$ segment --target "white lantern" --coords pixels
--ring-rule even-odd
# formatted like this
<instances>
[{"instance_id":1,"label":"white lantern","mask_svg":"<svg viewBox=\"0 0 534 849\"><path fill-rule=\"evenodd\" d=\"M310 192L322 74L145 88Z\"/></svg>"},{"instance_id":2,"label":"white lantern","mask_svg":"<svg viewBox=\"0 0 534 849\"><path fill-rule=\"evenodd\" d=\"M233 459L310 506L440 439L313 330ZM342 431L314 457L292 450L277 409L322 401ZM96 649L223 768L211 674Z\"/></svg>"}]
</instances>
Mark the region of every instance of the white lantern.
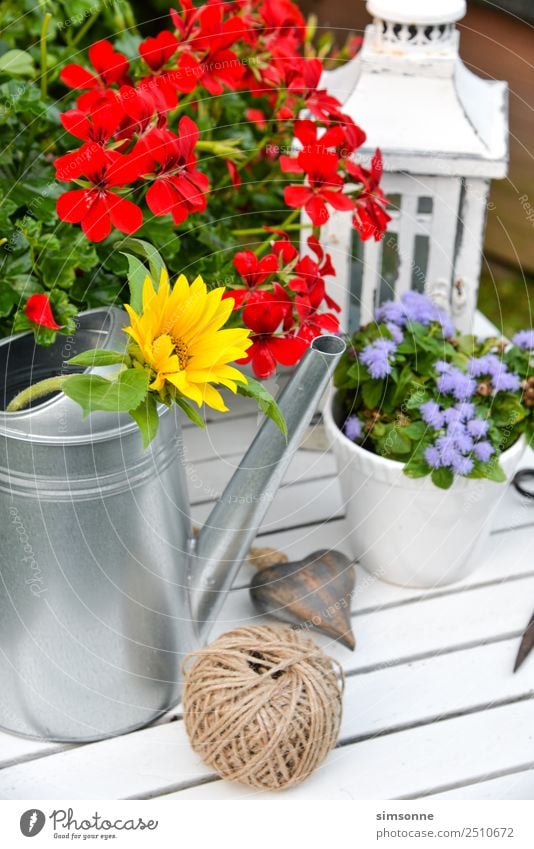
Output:
<instances>
[{"instance_id":1,"label":"white lantern","mask_svg":"<svg viewBox=\"0 0 534 849\"><path fill-rule=\"evenodd\" d=\"M374 20L366 29L361 52L345 66L325 74L325 85L342 101L344 110L367 132L367 142L358 152L358 160L369 160L377 146L381 148L384 161L383 188L391 203L392 220L382 241L362 241L352 227L350 214L335 212L323 231L337 271L338 297L343 305L343 326L352 328L371 319L375 305L411 289L424 290L451 312L459 329L471 330L476 304L490 178L504 178L507 170L507 83L481 79L466 68L459 56L459 33L454 23L465 14L465 0L368 0L367 8Z\"/></svg>"}]
</instances>

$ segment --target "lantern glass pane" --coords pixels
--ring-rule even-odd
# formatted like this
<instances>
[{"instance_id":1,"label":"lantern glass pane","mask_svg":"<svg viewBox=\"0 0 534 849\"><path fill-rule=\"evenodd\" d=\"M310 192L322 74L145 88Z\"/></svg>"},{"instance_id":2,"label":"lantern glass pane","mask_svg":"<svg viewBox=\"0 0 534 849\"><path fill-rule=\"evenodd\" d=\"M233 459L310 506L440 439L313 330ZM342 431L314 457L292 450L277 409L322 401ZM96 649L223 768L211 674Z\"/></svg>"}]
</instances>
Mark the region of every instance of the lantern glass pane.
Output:
<instances>
[{"instance_id":1,"label":"lantern glass pane","mask_svg":"<svg viewBox=\"0 0 534 849\"><path fill-rule=\"evenodd\" d=\"M433 210L433 197L422 196L418 198L417 211L418 214L432 214Z\"/></svg>"},{"instance_id":2,"label":"lantern glass pane","mask_svg":"<svg viewBox=\"0 0 534 849\"><path fill-rule=\"evenodd\" d=\"M389 214L399 212L401 208L401 195L398 193L392 193L387 195L387 199L389 203L388 212Z\"/></svg>"},{"instance_id":3,"label":"lantern glass pane","mask_svg":"<svg viewBox=\"0 0 534 849\"><path fill-rule=\"evenodd\" d=\"M395 288L399 273L400 264L398 246L398 235L394 232L387 232L384 237L382 243L382 259L380 280L380 284L378 294L378 303L380 304L395 297Z\"/></svg>"},{"instance_id":4,"label":"lantern glass pane","mask_svg":"<svg viewBox=\"0 0 534 849\"><path fill-rule=\"evenodd\" d=\"M428 235L415 235L414 256L412 270L411 288L419 292L423 292L428 268L430 241Z\"/></svg>"}]
</instances>

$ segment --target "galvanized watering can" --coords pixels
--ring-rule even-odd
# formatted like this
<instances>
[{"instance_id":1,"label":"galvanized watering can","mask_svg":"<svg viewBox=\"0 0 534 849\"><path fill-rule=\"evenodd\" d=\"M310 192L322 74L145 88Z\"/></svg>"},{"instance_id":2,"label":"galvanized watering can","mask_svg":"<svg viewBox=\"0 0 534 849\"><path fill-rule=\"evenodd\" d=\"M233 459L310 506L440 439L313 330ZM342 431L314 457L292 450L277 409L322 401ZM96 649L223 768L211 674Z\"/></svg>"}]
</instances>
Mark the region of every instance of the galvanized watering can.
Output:
<instances>
[{"instance_id":1,"label":"galvanized watering can","mask_svg":"<svg viewBox=\"0 0 534 849\"><path fill-rule=\"evenodd\" d=\"M181 427L175 410L162 409L158 436L145 452L136 426L126 414L97 413L83 420L79 406L60 393L17 413L0 413L0 726L12 732L48 740L90 741L144 726L180 700L180 664L186 652L202 643L266 512L345 346L339 338L326 336L316 339L279 400L289 431L288 443L270 420L264 423L196 541L191 534ZM2 411L19 390L46 377L67 372L64 361L91 347L119 349L124 343L125 313L115 309L96 309L80 315L78 332L72 337L60 337L51 349L36 347L30 333L1 341Z\"/></svg>"}]
</instances>

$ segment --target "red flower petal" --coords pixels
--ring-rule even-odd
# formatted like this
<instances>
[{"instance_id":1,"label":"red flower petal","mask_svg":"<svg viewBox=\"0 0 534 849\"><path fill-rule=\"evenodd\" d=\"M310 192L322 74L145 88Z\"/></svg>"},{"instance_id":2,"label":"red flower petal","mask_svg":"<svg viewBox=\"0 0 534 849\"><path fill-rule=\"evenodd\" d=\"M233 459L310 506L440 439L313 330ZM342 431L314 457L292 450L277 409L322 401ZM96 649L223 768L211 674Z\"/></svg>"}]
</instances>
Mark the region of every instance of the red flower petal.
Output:
<instances>
[{"instance_id":1,"label":"red flower petal","mask_svg":"<svg viewBox=\"0 0 534 849\"><path fill-rule=\"evenodd\" d=\"M259 341L254 343L248 353L251 361L254 374L260 379L267 379L276 371L276 361L270 348L269 343Z\"/></svg>"},{"instance_id":2,"label":"red flower petal","mask_svg":"<svg viewBox=\"0 0 534 849\"><path fill-rule=\"evenodd\" d=\"M61 326L55 321L49 299L48 295L44 294L31 295L25 305L24 311L29 320L38 325L54 330L59 330Z\"/></svg>"},{"instance_id":3,"label":"red flower petal","mask_svg":"<svg viewBox=\"0 0 534 849\"><path fill-rule=\"evenodd\" d=\"M297 337L288 337L276 338L270 339L269 346L271 351L276 360L282 365L289 366L296 364L304 354L308 346L307 342L301 338Z\"/></svg>"},{"instance_id":4,"label":"red flower petal","mask_svg":"<svg viewBox=\"0 0 534 849\"><path fill-rule=\"evenodd\" d=\"M97 77L89 71L80 65L76 64L69 64L64 67L60 74L61 81L70 88L75 89L90 89L99 87L100 83Z\"/></svg>"},{"instance_id":5,"label":"red flower petal","mask_svg":"<svg viewBox=\"0 0 534 849\"><path fill-rule=\"evenodd\" d=\"M98 197L92 204L87 214L81 222L81 226L82 230L89 240L95 242L99 242L105 239L111 231L111 221L107 205L104 199Z\"/></svg>"},{"instance_id":6,"label":"red flower petal","mask_svg":"<svg viewBox=\"0 0 534 849\"><path fill-rule=\"evenodd\" d=\"M91 204L91 195L90 191L83 189L68 191L59 197L56 202L56 210L59 217L62 221L75 224L80 223L86 215Z\"/></svg>"},{"instance_id":7,"label":"red flower petal","mask_svg":"<svg viewBox=\"0 0 534 849\"><path fill-rule=\"evenodd\" d=\"M329 213L325 204L321 197L310 193L309 198L305 205L305 210L309 216L314 226L323 226L329 218Z\"/></svg>"},{"instance_id":8,"label":"red flower petal","mask_svg":"<svg viewBox=\"0 0 534 849\"><path fill-rule=\"evenodd\" d=\"M149 188L146 195L146 201L149 208L153 214L158 216L162 215L169 214L178 201L177 195L173 186L165 179L157 179Z\"/></svg>"},{"instance_id":9,"label":"red flower petal","mask_svg":"<svg viewBox=\"0 0 534 849\"><path fill-rule=\"evenodd\" d=\"M354 201L347 195L340 191L337 192L328 190L324 190L322 193L322 198L337 210L344 211L348 211L354 209Z\"/></svg>"},{"instance_id":10,"label":"red flower petal","mask_svg":"<svg viewBox=\"0 0 534 849\"><path fill-rule=\"evenodd\" d=\"M287 205L291 207L296 208L304 206L313 195L310 189L306 186L287 186L284 190L284 199Z\"/></svg>"},{"instance_id":11,"label":"red flower petal","mask_svg":"<svg viewBox=\"0 0 534 849\"><path fill-rule=\"evenodd\" d=\"M117 195L108 194L107 198L112 225L122 232L129 234L133 233L142 226L143 220L142 211L132 202Z\"/></svg>"}]
</instances>

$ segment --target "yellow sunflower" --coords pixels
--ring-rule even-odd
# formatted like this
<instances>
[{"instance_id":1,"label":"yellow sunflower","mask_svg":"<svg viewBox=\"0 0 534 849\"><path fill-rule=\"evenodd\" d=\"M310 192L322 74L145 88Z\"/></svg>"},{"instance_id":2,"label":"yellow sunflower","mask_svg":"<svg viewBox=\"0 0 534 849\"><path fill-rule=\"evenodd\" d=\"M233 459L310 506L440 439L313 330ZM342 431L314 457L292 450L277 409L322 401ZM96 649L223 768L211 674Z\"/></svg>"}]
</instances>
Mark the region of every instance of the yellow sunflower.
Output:
<instances>
[{"instance_id":1,"label":"yellow sunflower","mask_svg":"<svg viewBox=\"0 0 534 849\"><path fill-rule=\"evenodd\" d=\"M125 329L137 347L131 352L151 368L153 376L150 389L160 391L168 384L174 387L184 396L200 406L204 403L219 411L227 410L221 395L211 384L219 384L235 392L237 382L247 383L246 376L227 363L243 358L251 343L248 329L222 329L232 311L234 303L232 298L223 299L224 286L208 292L202 277L197 277L190 286L185 276L181 274L171 290L167 272L163 269L157 291L151 278L147 276L143 285L141 314L137 314L131 306L126 305L131 324Z\"/></svg>"}]
</instances>

